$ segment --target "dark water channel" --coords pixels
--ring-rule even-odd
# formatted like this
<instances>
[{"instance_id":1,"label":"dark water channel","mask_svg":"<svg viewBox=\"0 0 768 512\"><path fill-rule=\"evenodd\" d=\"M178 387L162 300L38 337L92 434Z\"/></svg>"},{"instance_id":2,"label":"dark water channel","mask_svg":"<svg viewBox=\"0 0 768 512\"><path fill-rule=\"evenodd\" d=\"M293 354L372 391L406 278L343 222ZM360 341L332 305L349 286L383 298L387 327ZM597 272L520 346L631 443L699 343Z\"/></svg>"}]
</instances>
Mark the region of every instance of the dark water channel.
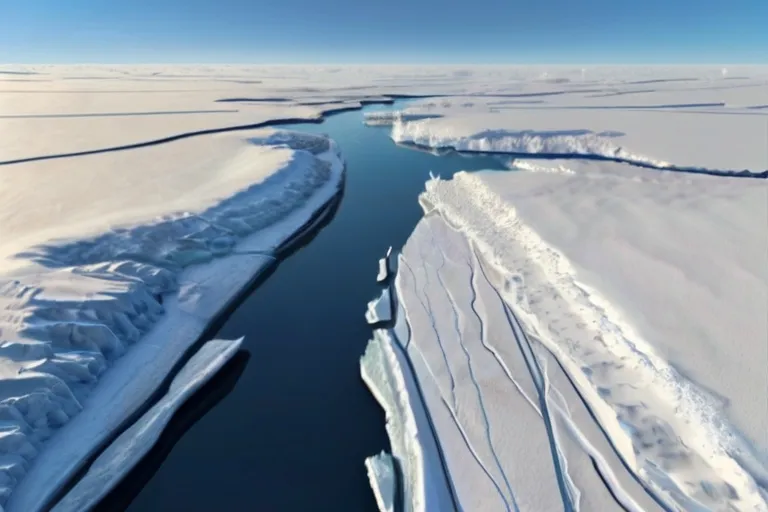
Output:
<instances>
[{"instance_id":1,"label":"dark water channel","mask_svg":"<svg viewBox=\"0 0 768 512\"><path fill-rule=\"evenodd\" d=\"M423 213L416 200L431 172L447 177L460 170L501 169L499 157L450 154L440 156L401 147L390 141L388 127L365 127L360 110L333 116L320 125L299 124L282 128L327 134L337 141L348 163L345 191L334 216L307 245L292 253L236 309L216 336L226 338L245 336L244 348L251 354L234 362L210 388L200 407L190 404L183 412L188 420L164 437L165 449L128 478L142 491L129 493L130 511L308 511L361 512L377 510L363 464L365 457L389 449L382 411L359 377L359 359L372 332L363 319L366 303L380 291L375 282L377 262L390 245L401 248ZM386 108L370 105L365 111ZM124 508L113 503L110 510Z\"/></svg>"}]
</instances>

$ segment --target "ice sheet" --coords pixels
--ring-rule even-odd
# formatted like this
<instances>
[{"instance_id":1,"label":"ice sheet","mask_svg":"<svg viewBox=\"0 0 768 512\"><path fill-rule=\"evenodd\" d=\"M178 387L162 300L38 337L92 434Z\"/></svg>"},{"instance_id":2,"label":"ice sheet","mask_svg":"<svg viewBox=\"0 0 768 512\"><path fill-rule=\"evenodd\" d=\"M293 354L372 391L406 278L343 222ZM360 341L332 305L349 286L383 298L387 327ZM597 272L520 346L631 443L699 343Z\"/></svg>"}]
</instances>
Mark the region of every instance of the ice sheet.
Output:
<instances>
[{"instance_id":1,"label":"ice sheet","mask_svg":"<svg viewBox=\"0 0 768 512\"><path fill-rule=\"evenodd\" d=\"M404 247L395 286L409 327L408 354L434 424L460 504L466 510L554 510L582 506L584 510L613 510L617 503L630 510L648 510L660 507L685 510L767 510L766 500L766 361L768 269L764 265L768 243L765 181L663 173L613 163L552 162L553 169L572 165L571 172L459 173L450 181L432 180L420 200L428 213ZM738 348L734 351L733 332L739 332Z\"/></svg>"},{"instance_id":2,"label":"ice sheet","mask_svg":"<svg viewBox=\"0 0 768 512\"><path fill-rule=\"evenodd\" d=\"M405 349L424 397L427 412L431 417L459 503L462 510L617 510L619 502L627 510L659 510L658 506L646 495L641 485L628 473L559 366L536 340L529 340L506 315L504 305L491 284L490 270L484 269L464 238L434 214L421 222L403 250L396 280L397 294L404 305L397 322L406 320L411 333ZM420 399L419 395L412 395L412 404ZM442 473L442 466L432 465Z\"/></svg>"},{"instance_id":3,"label":"ice sheet","mask_svg":"<svg viewBox=\"0 0 768 512\"><path fill-rule=\"evenodd\" d=\"M247 125L274 119L317 119L323 112L393 95L466 95L460 98L441 98L433 102L437 108L428 114L439 114L443 104L455 105L464 113L498 111L497 117L505 117L504 129L536 129L526 124L531 113L508 109L522 107L642 107L667 106L665 117L673 110L717 110L727 114L739 109L759 116L766 113L757 107L768 105L768 66L731 66L724 75L722 66L461 66L129 66L90 66L23 66L24 77L6 76L0 79L0 161L118 146L200 131ZM721 139L719 129L706 140L716 140L715 148L728 147L758 151L750 142L766 140L757 133L740 132ZM576 123L556 124L546 129L594 129L591 113L583 110ZM699 116L679 113L685 134L709 130L694 128ZM733 162L734 155L718 156L719 150L706 150L718 160L701 157L706 163L720 167L720 162ZM652 148L627 146L632 150L655 159L666 160L666 155L642 152ZM638 134L631 132L627 136L639 141ZM722 105L713 107L692 107L692 105ZM722 114L718 119L731 125ZM607 127L612 130L623 130L620 126ZM665 133L676 135L672 127Z\"/></svg>"},{"instance_id":4,"label":"ice sheet","mask_svg":"<svg viewBox=\"0 0 768 512\"><path fill-rule=\"evenodd\" d=\"M193 394L222 368L238 350L242 342L242 338L234 341L226 340L213 340L205 343L185 365L174 378L167 393L135 423L118 437L92 464L85 475L52 510L58 512L90 510L94 506L117 485L123 475L130 471L154 445L178 408Z\"/></svg>"},{"instance_id":5,"label":"ice sheet","mask_svg":"<svg viewBox=\"0 0 768 512\"><path fill-rule=\"evenodd\" d=\"M15 186L1 191L15 200L4 202L0 217L12 233L21 235L3 239L0 327L2 331L2 406L6 417L3 480L6 510L38 511L85 459L149 397L188 347L194 343L208 324L258 273L273 262L276 249L312 219L339 191L343 167L336 145L323 138L302 134L282 135L269 130L235 142L223 137L214 158L186 167L170 158L157 163L158 148L130 152L136 165L131 176L103 172L99 162L112 156L98 155L55 188L49 183L63 161L38 162L25 173L3 171ZM165 187L152 193L142 194L157 175ZM172 143L165 146L173 155L182 155ZM50 194L50 202L42 201L39 194ZM51 240L52 233L59 233L61 240Z\"/></svg>"}]
</instances>

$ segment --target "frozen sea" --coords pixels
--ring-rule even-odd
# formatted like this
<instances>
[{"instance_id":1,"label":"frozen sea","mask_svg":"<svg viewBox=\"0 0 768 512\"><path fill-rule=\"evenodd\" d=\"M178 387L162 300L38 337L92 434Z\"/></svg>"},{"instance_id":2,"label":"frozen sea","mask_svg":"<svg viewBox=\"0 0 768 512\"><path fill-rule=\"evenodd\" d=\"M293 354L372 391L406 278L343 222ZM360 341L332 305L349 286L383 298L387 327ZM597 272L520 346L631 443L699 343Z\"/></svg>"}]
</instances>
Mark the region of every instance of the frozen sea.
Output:
<instances>
[{"instance_id":1,"label":"frozen sea","mask_svg":"<svg viewBox=\"0 0 768 512\"><path fill-rule=\"evenodd\" d=\"M222 328L208 327L204 339L246 337L243 347L254 357L236 358L175 419L155 450L118 489L146 487L132 509L375 510L365 473L371 472L381 510L409 495L416 510L452 509L420 485L440 484L428 428L402 429L392 420L424 417L415 393L404 399L396 368L377 383L392 359L385 349L363 360L362 376L388 414L386 436L381 411L360 382L358 362L371 331L364 318L365 304L381 292L375 281L377 262L391 246L419 271L411 295L397 290L416 343L432 369L443 357L455 364L447 374L418 372L460 510L498 510L487 484L499 483L499 499L519 510L609 509L655 510L633 486L649 485L670 510L764 510L768 478L765 403L766 276L765 181L725 177L765 178L766 69L623 68L565 69L360 69L188 69L171 80L139 70L36 68L26 81L0 84L0 161L6 186L0 189L0 256L6 276L22 275L32 288L6 287L0 335L15 336L37 318L16 311L55 313L92 296L91 281L30 266L34 248L58 238L81 240L61 261L77 267L89 252L88 237L179 211L200 211L282 169L295 200L316 182L323 168L306 152L272 147L261 135L244 141L240 132L271 122L304 123L396 93L439 95L420 99L400 113L369 117L365 128L359 111L339 115L320 125L299 124L287 127L331 136L350 165L343 199L321 227L260 280ZM232 258L191 268L161 330L154 329L109 377L78 416L47 442L18 487L19 447L9 443L2 494L9 510L37 510L95 445L144 400L185 345L199 337L214 314L260 269L272 265L275 243L259 237L255 245L239 245ZM441 215L463 230L479 262L489 262L505 278L475 296L485 307L504 298L518 322L483 316L480 336L473 332L471 289L454 281L466 268L441 254L466 255L467 241L441 229ZM218 236L207 245L188 236L216 236L216 230L181 222L178 245L148 247L192 264L233 248ZM485 432L470 420L487 411L486 431L504 432L502 444L490 442L499 476L481 451L474 470L448 417L438 417L446 396L473 448ZM705 409L688 400L671 400L663 378L615 356L622 343L647 355L653 369L702 386ZM497 368L473 342L483 338L486 333L509 340L528 335L522 360L500 355L513 377ZM598 409L601 429L583 430L584 412L565 379L581 375L598 388L586 400ZM232 229L243 230L238 215L261 227L260 203L241 195ZM33 382L17 371L17 345L9 344L3 361L11 396L17 383ZM50 368L25 353L24 369L76 369L64 355ZM265 233L282 239L297 229L304 211ZM391 457L364 458L390 449L407 476L393 488ZM540 357L545 379L529 378L514 371ZM22 403L18 410L34 423L33 438L50 432ZM101 508L121 511L136 494L128 492ZM555 482L547 459L538 459L556 439ZM450 344L456 326L462 351L427 352ZM314 209L334 195L338 180L313 199ZM558 435L562 429L582 434L579 448ZM149 326L138 310L126 313L143 333ZM104 294L134 290L117 272L124 289L99 284ZM264 79L227 85L227 73ZM403 444L425 456L411 465ZM524 172L454 173L514 167ZM130 436L103 452L120 455ZM621 446L595 448L606 434ZM454 380L457 394L435 393ZM121 320L106 308L105 326ZM122 76L116 81L93 79L90 74ZM114 459L95 462L96 469L114 467ZM341 163L329 151L336 179ZM466 399L476 382L479 402ZM451 149L474 152L471 158L450 153ZM194 314L193 321L177 322L179 314ZM155 418L168 417L161 400ZM705 428L720 425L729 438ZM192 391L182 378L179 396ZM410 319L422 304L428 314ZM379 330L380 347L392 345ZM739 429L755 446L740 442ZM520 385L501 394L499 385ZM616 421L634 428L623 434ZM294 204L272 198L271 206Z\"/></svg>"}]
</instances>

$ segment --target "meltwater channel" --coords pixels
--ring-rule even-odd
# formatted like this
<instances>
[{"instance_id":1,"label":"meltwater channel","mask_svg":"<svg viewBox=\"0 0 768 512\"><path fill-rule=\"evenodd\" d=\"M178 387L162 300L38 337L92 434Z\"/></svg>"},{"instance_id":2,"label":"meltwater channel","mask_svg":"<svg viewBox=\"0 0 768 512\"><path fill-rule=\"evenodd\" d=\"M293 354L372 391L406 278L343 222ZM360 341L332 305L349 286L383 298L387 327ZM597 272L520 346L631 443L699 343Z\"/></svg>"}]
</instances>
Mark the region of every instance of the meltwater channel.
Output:
<instances>
[{"instance_id":1,"label":"meltwater channel","mask_svg":"<svg viewBox=\"0 0 768 512\"><path fill-rule=\"evenodd\" d=\"M317 510L361 512L377 510L364 465L365 458L388 448L383 412L360 378L359 360L372 333L364 318L367 302L380 292L375 282L378 262L389 246L402 247L423 213L416 200L431 172L446 178L461 170L504 169L500 156L438 155L398 146L389 137L389 127L366 127L362 113L394 107L378 105L329 117L321 124L297 124L279 128L327 134L339 144L348 166L342 199L332 217L307 244L290 254L237 308L216 335L222 338L245 337L244 347L251 355L234 361L208 390L206 414L185 411L192 418L168 445L162 454L133 471L122 487L101 506L116 511L128 505L129 511L298 511Z\"/></svg>"}]
</instances>

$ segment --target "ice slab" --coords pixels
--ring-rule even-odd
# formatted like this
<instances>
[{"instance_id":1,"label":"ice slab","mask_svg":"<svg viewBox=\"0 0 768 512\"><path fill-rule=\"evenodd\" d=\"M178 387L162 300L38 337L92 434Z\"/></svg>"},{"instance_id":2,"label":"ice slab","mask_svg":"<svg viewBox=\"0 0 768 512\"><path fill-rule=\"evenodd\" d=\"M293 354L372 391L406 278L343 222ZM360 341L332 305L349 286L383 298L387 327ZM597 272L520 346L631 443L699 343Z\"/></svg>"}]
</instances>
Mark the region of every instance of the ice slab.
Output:
<instances>
[{"instance_id":1,"label":"ice slab","mask_svg":"<svg viewBox=\"0 0 768 512\"><path fill-rule=\"evenodd\" d=\"M390 289L386 288L381 293L379 297L369 303L365 316L368 323L373 324L390 321L392 318Z\"/></svg>"},{"instance_id":2,"label":"ice slab","mask_svg":"<svg viewBox=\"0 0 768 512\"><path fill-rule=\"evenodd\" d=\"M224 309L264 269L275 261L275 251L327 207L339 191L343 170L337 146L321 137L301 134L281 135L278 141L224 141L217 158L198 167L178 168L172 158L164 161L173 168L160 174L172 175L182 195L168 202L162 200L165 188L149 195L130 190L117 183L100 190L109 199L87 201L88 188L76 186L91 179L117 180L114 173L101 173L97 155L79 173L62 181L62 187L44 186L59 163L49 162L51 172L30 171L12 192L18 200L4 203L0 216L18 229L28 226L24 237L4 239L1 245L0 324L3 340L0 356L3 402L10 436L1 448L8 461L2 495L6 510L39 511L77 469L136 409L142 406L215 315ZM52 194L56 201L37 203L36 193ZM63 240L50 240L50 230L61 227ZM314 154L309 148L329 147L325 152ZM151 159L158 153L153 149L144 156ZM58 211L56 202L70 206ZM84 191L72 198L72 190Z\"/></svg>"},{"instance_id":3,"label":"ice slab","mask_svg":"<svg viewBox=\"0 0 768 512\"><path fill-rule=\"evenodd\" d=\"M174 378L167 393L146 413L102 452L89 468L86 474L51 510L59 512L90 510L119 483L120 479L133 468L154 445L178 408L226 364L242 344L242 338L238 340L213 340L206 343L195 353Z\"/></svg>"},{"instance_id":4,"label":"ice slab","mask_svg":"<svg viewBox=\"0 0 768 512\"><path fill-rule=\"evenodd\" d=\"M379 270L377 276L377 282L382 283L388 279L391 271L390 268L390 259L392 250L391 245L388 249L385 257L379 260Z\"/></svg>"},{"instance_id":5,"label":"ice slab","mask_svg":"<svg viewBox=\"0 0 768 512\"><path fill-rule=\"evenodd\" d=\"M404 498L404 510L418 512L436 510L454 510L454 505L449 484L442 470L438 446L432 433L429 417L421 404L420 394L404 353L389 331L379 329L374 332L374 337L368 344L361 360L361 374L364 381L386 412L386 428L392 447L392 457L396 462L399 482ZM377 494L393 490L396 486L384 485L378 477L375 482ZM397 497L383 494L379 504L393 502Z\"/></svg>"},{"instance_id":6,"label":"ice slab","mask_svg":"<svg viewBox=\"0 0 768 512\"><path fill-rule=\"evenodd\" d=\"M768 238L757 219L766 218L766 186L764 181L663 173L603 162L579 162L573 173L458 173L451 181L432 180L420 199L428 213L403 249L396 281L397 299L406 315L409 331L408 351L461 505L472 510L524 509L555 510L581 503L587 509L610 510L612 499L629 509L765 510L765 408L765 352L768 276L764 262ZM733 350L731 330L743 333L738 350ZM520 460L526 461L526 473L520 473ZM550 452L550 459L534 455Z\"/></svg>"}]
</instances>

